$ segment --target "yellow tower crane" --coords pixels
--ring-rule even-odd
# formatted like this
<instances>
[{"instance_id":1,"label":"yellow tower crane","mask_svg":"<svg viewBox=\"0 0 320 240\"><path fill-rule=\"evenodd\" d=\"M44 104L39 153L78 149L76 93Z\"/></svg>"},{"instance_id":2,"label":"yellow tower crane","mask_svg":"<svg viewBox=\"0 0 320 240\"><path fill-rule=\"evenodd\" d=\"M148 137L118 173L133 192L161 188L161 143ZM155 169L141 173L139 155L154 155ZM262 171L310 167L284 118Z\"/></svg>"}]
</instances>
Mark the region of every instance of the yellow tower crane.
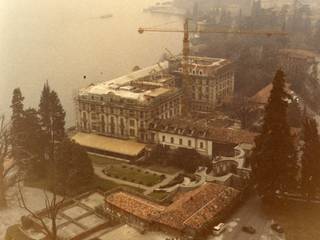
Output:
<instances>
[{"instance_id":1,"label":"yellow tower crane","mask_svg":"<svg viewBox=\"0 0 320 240\"><path fill-rule=\"evenodd\" d=\"M184 33L183 42L183 56L182 61L183 77L182 86L184 94L182 106L182 111L184 115L188 114L190 113L189 109L190 105L191 85L188 69L190 50L190 33L217 34L227 34L259 36L264 36L268 37L275 36L285 36L289 34L281 31L253 31L239 30L235 30L219 29L221 30L213 29L209 29L203 30L199 29L197 30L193 30L189 29L189 21L192 19L186 18L184 24L184 29L163 29L155 27L148 28L138 27L138 31L141 35L145 32L158 32L171 33L169 32L176 33Z\"/></svg>"}]
</instances>

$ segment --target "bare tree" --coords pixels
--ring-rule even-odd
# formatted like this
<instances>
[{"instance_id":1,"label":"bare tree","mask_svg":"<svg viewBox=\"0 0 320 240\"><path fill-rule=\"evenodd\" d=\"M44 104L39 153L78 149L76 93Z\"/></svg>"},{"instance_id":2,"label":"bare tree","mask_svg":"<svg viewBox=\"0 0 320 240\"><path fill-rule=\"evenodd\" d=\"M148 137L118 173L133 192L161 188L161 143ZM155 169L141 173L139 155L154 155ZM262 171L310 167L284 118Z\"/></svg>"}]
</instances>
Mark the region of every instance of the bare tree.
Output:
<instances>
[{"instance_id":1,"label":"bare tree","mask_svg":"<svg viewBox=\"0 0 320 240\"><path fill-rule=\"evenodd\" d=\"M237 97L235 98L234 98L232 106L234 111L234 112L241 122L241 128L245 129L249 127L250 123L252 120L252 115L253 111L252 107L249 102L249 100L245 97Z\"/></svg>"},{"instance_id":2,"label":"bare tree","mask_svg":"<svg viewBox=\"0 0 320 240\"><path fill-rule=\"evenodd\" d=\"M5 182L4 177L5 179L5 168L4 164L6 160L9 153L8 133L4 122L4 117L2 116L0 122L1 126L0 124L0 208L6 207L7 203L6 202L6 198L5 194L6 190Z\"/></svg>"},{"instance_id":3,"label":"bare tree","mask_svg":"<svg viewBox=\"0 0 320 240\"><path fill-rule=\"evenodd\" d=\"M9 145L9 132L8 125L10 124L5 123L5 118L4 116L0 116L0 209L6 207L7 205L6 196L6 192L9 186L9 181L7 180L6 179L9 174L9 173L14 167L13 162L11 166L9 166L5 167L5 162L10 159L11 155L11 153Z\"/></svg>"},{"instance_id":4,"label":"bare tree","mask_svg":"<svg viewBox=\"0 0 320 240\"><path fill-rule=\"evenodd\" d=\"M57 219L59 212L63 206L66 198L66 193L61 193L62 196L58 195L58 189L57 174L57 169L55 157L55 152L56 146L59 142L55 141L56 138L54 130L54 120L52 117L50 120L50 129L49 127L50 139L48 149L48 164L51 173L48 177L46 183L47 183L43 190L45 208L40 213L30 208L28 205L22 190L21 181L18 184L18 199L19 205L29 213L34 219L38 220L41 226L50 240L57 240L58 236ZM44 216L50 220L50 224L46 224L44 220ZM49 198L49 190L51 195ZM30 155L30 158L34 157ZM66 183L68 180L66 178Z\"/></svg>"},{"instance_id":5,"label":"bare tree","mask_svg":"<svg viewBox=\"0 0 320 240\"><path fill-rule=\"evenodd\" d=\"M21 207L27 211L33 218L39 222L41 226L48 238L48 239L53 240L57 240L58 236L57 219L59 212L63 206L65 201L65 197L58 196L57 192L53 190L51 196L49 196L48 192L45 188L43 191L45 207L43 211L40 212L40 213L32 209L28 206L27 202L23 193L22 187L20 181L18 184L18 190L19 194L18 199L20 207ZM49 224L45 223L44 218L48 218L51 222Z\"/></svg>"}]
</instances>

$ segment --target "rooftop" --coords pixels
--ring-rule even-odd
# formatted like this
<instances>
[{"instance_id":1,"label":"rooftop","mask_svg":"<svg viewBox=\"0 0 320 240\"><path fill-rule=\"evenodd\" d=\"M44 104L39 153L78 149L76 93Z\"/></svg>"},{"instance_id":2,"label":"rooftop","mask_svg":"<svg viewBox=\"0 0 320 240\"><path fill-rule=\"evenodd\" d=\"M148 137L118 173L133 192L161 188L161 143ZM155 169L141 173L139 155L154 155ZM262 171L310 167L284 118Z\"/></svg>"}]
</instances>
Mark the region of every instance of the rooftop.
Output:
<instances>
[{"instance_id":1,"label":"rooftop","mask_svg":"<svg viewBox=\"0 0 320 240\"><path fill-rule=\"evenodd\" d=\"M239 191L229 187L212 183L206 183L200 187L187 193L182 193L177 196L172 204L168 206L163 206L124 192L117 192L110 195L105 199L107 203L147 221L163 224L178 230L182 230L186 228L198 229L204 226L208 222L212 221L217 216L219 212L223 211L226 207L230 206L238 195Z\"/></svg>"},{"instance_id":2,"label":"rooftop","mask_svg":"<svg viewBox=\"0 0 320 240\"><path fill-rule=\"evenodd\" d=\"M202 139L209 139L217 143L221 143L236 144L244 143L253 144L255 138L257 134L246 130L238 129L230 127L219 127L213 126L215 121L214 119L212 124L211 120L203 119L199 120L177 119L166 119L164 120L159 120L154 122L149 125L149 129L155 131L165 132L167 133L185 136L196 137Z\"/></svg>"},{"instance_id":3,"label":"rooftop","mask_svg":"<svg viewBox=\"0 0 320 240\"><path fill-rule=\"evenodd\" d=\"M123 140L114 138L80 132L77 133L77 134L72 137L72 139L81 145L85 147L92 148L104 151L120 154L130 156L136 156L143 151L146 145L144 144L133 141L127 140Z\"/></svg>"},{"instance_id":4,"label":"rooftop","mask_svg":"<svg viewBox=\"0 0 320 240\"><path fill-rule=\"evenodd\" d=\"M189 56L188 60L188 64L192 69L201 68L205 68L209 70L210 71L215 71L221 69L226 66L231 64L232 63L230 60L219 58L200 57L198 56ZM178 61L180 66L182 63L182 56L180 55L176 57L172 57L171 61L173 62ZM180 70L178 69L177 69L178 71Z\"/></svg>"},{"instance_id":5,"label":"rooftop","mask_svg":"<svg viewBox=\"0 0 320 240\"><path fill-rule=\"evenodd\" d=\"M174 87L168 86L167 82L173 79L173 77L167 73L168 66L168 62L162 62L155 65L141 69L115 79L102 82L96 84L92 84L86 88L84 88L79 91L79 95L83 97L90 95L109 96L116 96L122 98L134 100L141 102L143 102L151 98L156 97L172 92L176 90Z\"/></svg>"}]
</instances>

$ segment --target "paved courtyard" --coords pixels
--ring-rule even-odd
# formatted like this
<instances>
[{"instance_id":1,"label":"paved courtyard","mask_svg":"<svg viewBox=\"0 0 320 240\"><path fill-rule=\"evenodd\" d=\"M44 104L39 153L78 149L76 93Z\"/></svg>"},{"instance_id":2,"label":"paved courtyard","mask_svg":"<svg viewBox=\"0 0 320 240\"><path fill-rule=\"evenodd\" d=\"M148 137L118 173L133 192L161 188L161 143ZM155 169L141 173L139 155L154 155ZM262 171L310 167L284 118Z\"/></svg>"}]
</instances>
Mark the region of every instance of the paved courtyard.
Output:
<instances>
[{"instance_id":1,"label":"paved courtyard","mask_svg":"<svg viewBox=\"0 0 320 240\"><path fill-rule=\"evenodd\" d=\"M229 219L226 223L227 224L227 228L225 232L219 236L215 237L211 236L206 240L285 240L285 236L277 233L272 230L270 226L273 222L273 220L269 218L263 213L260 200L257 196L253 196L248 200L238 209L235 212ZM242 231L242 226L253 226L256 230L256 234L249 234Z\"/></svg>"},{"instance_id":2,"label":"paved courtyard","mask_svg":"<svg viewBox=\"0 0 320 240\"><path fill-rule=\"evenodd\" d=\"M143 234L141 233L135 229L127 225L124 225L111 231L103 235L98 238L100 240L165 240L169 238L171 237L163 233L157 232L147 232Z\"/></svg>"}]
</instances>

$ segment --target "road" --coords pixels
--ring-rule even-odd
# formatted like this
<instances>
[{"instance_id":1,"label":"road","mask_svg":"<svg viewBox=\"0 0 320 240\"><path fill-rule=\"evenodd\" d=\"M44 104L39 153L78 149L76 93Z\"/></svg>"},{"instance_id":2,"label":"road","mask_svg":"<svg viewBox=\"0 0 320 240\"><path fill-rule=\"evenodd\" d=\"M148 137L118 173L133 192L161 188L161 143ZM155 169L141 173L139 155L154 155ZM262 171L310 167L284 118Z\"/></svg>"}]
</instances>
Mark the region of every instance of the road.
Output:
<instances>
[{"instance_id":1,"label":"road","mask_svg":"<svg viewBox=\"0 0 320 240\"><path fill-rule=\"evenodd\" d=\"M253 196L244 203L245 204L236 210L236 211L229 219L226 223L227 224L227 228L225 232L219 236L214 237L212 236L207 239L209 240L285 240L285 236L277 233L271 230L270 226L273 222L273 220L268 218L262 211L260 199L256 196ZM256 230L256 234L249 234L242 231L242 226L253 226Z\"/></svg>"}]
</instances>

